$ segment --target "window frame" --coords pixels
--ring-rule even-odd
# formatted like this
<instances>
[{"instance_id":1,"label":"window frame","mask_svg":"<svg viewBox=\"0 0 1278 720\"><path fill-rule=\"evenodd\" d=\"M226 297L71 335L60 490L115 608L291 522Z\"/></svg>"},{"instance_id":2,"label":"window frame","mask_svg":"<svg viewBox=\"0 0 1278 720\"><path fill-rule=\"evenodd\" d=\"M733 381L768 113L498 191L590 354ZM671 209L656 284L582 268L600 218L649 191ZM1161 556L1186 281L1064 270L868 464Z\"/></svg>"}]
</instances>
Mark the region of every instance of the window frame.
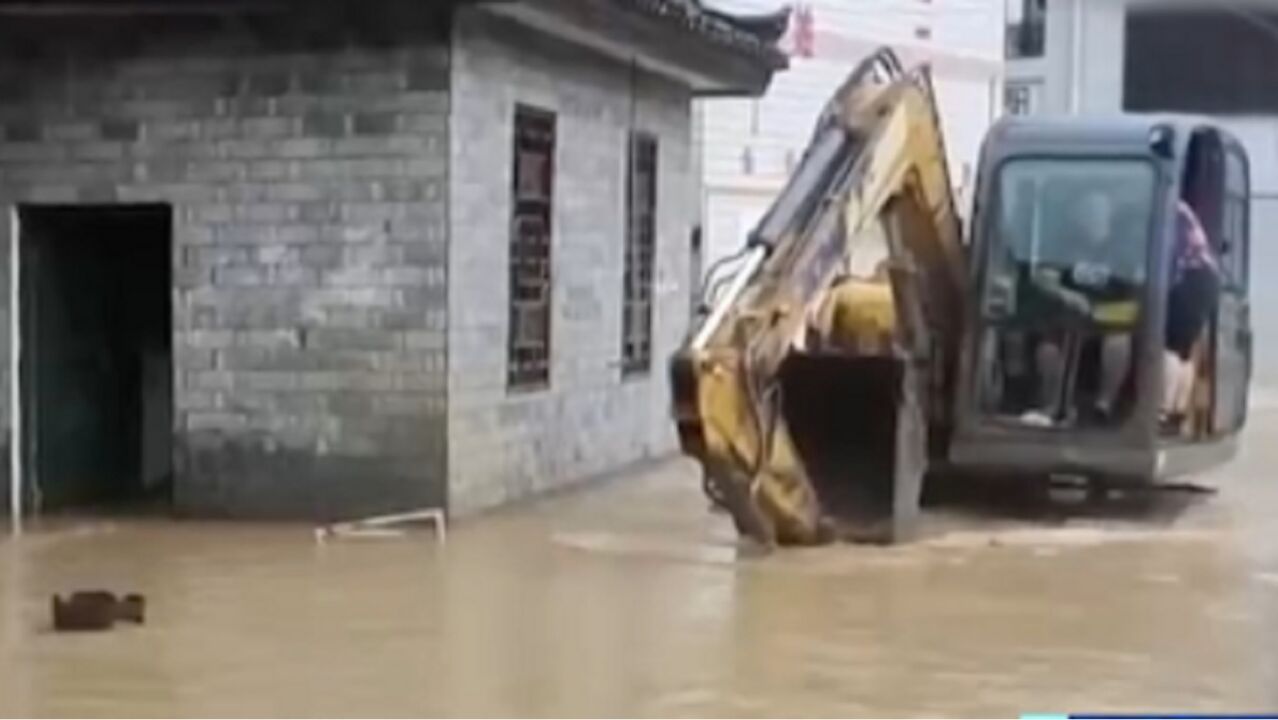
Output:
<instances>
[{"instance_id":1,"label":"window frame","mask_svg":"<svg viewBox=\"0 0 1278 720\"><path fill-rule=\"evenodd\" d=\"M991 376L988 368L997 367L997 360L991 365L991 347L988 340L990 332L1023 332L1037 327L1006 316L989 313L992 285L997 279L992 256L1003 248L1003 213L1007 184L1004 172L1008 166L1024 161L1097 162L1143 164L1152 174L1149 215L1143 252L1145 279L1137 294L1139 307L1130 331L1133 342L1133 357L1142 357L1144 337L1148 331L1150 294L1158 292L1159 285L1153 275L1154 262L1162 250L1157 238L1162 204L1166 199L1166 175L1155 160L1143 153L1074 154L1040 151L1011 155L999 159L987 176L989 208L984 214L982 223L973 239L975 259L971 274L977 289L977 300L968 312L970 326L975 329L967 345L973 359L966 381L971 383L972 403L981 423L996 427L1025 428L1024 424L1013 416L1004 414L988 405ZM1126 422L1130 415L1119 415L1119 422Z\"/></svg>"},{"instance_id":2,"label":"window frame","mask_svg":"<svg viewBox=\"0 0 1278 720\"><path fill-rule=\"evenodd\" d=\"M520 103L516 105L513 113L509 235L508 240L508 275L507 390L537 390L550 386L553 343L553 265L554 213L558 119L553 111ZM526 167L525 162L540 160L541 167ZM535 227L526 234L522 231L530 225ZM538 179L542 185L531 187Z\"/></svg>"},{"instance_id":3,"label":"window frame","mask_svg":"<svg viewBox=\"0 0 1278 720\"><path fill-rule=\"evenodd\" d=\"M1037 100L1042 86L1038 81L1010 80L1003 85L1003 111L1006 115L1020 117L1034 115L1036 111Z\"/></svg>"},{"instance_id":4,"label":"window frame","mask_svg":"<svg viewBox=\"0 0 1278 720\"><path fill-rule=\"evenodd\" d=\"M659 203L660 144L656 134L642 131L630 131L627 135L627 154L625 188L625 222L623 242L621 321L621 369L623 378L646 375L651 372L654 347L655 283ZM638 206L641 201L646 201L643 207Z\"/></svg>"},{"instance_id":5,"label":"window frame","mask_svg":"<svg viewBox=\"0 0 1278 720\"><path fill-rule=\"evenodd\" d=\"M1219 260L1224 283L1227 288L1247 292L1249 285L1250 241L1250 190L1249 166L1244 152L1231 144L1226 144L1224 148L1225 168L1221 199L1222 205L1222 232L1225 251L1220 254ZM1242 188L1232 187L1231 163L1237 163L1234 169L1241 171Z\"/></svg>"},{"instance_id":6,"label":"window frame","mask_svg":"<svg viewBox=\"0 0 1278 720\"><path fill-rule=\"evenodd\" d=\"M977 283L977 300L974 320L979 324L999 325L1006 321L987 315L988 301L994 274L991 262L992 254L1002 249L1003 209L1005 190L1004 173L1008 166L1026 162L1058 161L1075 163L1104 162L1143 164L1151 171L1153 179L1148 229L1157 228L1160 174L1158 167L1149 157L1138 154L1119 154L1109 155L1028 153L1003 158L990 172L990 210L985 214L986 219L979 231L978 261L973 269ZM1145 297L1152 280L1149 273L1157 248L1151 231L1147 237L1143 255L1146 275L1143 281L1141 317L1136 324L1144 323Z\"/></svg>"},{"instance_id":7,"label":"window frame","mask_svg":"<svg viewBox=\"0 0 1278 720\"><path fill-rule=\"evenodd\" d=\"M1008 6L1004 10L1010 13L1012 4L1021 4L1020 21L1010 22L1004 27L1005 35L1004 40L1006 60L1039 59L1046 56L1046 5L1044 0L1005 0Z\"/></svg>"}]
</instances>

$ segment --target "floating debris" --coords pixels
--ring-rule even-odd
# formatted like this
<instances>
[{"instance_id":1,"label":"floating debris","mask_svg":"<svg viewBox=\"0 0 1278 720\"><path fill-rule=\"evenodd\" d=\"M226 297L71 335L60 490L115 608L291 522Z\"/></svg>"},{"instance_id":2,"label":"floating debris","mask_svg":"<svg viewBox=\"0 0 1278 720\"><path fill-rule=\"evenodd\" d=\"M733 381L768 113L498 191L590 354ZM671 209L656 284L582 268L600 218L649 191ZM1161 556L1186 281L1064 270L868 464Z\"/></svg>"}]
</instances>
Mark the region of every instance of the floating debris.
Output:
<instances>
[{"instance_id":1,"label":"floating debris","mask_svg":"<svg viewBox=\"0 0 1278 720\"><path fill-rule=\"evenodd\" d=\"M96 590L92 591L77 591L65 598L55 594L51 602L54 629L61 632L74 631L98 631L110 629L118 622L129 622L140 625L144 622L145 610L145 598L139 594L129 594L119 597L109 591Z\"/></svg>"}]
</instances>

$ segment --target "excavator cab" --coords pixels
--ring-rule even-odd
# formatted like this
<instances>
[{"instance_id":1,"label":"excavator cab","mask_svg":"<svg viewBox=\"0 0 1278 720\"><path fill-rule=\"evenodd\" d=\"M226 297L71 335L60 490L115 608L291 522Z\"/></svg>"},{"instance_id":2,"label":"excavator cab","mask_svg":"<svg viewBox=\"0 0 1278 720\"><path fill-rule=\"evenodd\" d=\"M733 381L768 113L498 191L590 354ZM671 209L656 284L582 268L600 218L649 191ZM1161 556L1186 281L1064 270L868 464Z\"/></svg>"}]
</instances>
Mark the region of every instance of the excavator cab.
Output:
<instances>
[{"instance_id":1,"label":"excavator cab","mask_svg":"<svg viewBox=\"0 0 1278 720\"><path fill-rule=\"evenodd\" d=\"M952 470L1032 476L1072 475L1103 482L1155 481L1203 469L1231 457L1245 417L1251 358L1247 287L1249 177L1247 158L1240 143L1225 130L1206 121L1179 118L1125 117L1113 119L1011 119L998 124L988 135L982 156L977 208L969 250L972 302L968 313L949 461ZM1184 237L1198 225L1209 250L1196 271L1186 272Z\"/></svg>"}]
</instances>

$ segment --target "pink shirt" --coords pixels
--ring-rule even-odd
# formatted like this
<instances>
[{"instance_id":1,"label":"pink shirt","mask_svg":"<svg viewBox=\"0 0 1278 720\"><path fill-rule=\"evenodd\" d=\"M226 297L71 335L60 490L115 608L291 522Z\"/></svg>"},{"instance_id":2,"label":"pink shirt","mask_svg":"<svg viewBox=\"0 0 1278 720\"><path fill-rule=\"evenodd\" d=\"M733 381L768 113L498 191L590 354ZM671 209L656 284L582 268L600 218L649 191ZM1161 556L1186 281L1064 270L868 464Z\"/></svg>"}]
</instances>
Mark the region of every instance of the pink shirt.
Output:
<instances>
[{"instance_id":1,"label":"pink shirt","mask_svg":"<svg viewBox=\"0 0 1278 720\"><path fill-rule=\"evenodd\" d=\"M1207 234L1193 210L1187 203L1181 200L1177 208L1174 276L1177 280L1186 270L1201 268L1217 269L1217 264L1212 252Z\"/></svg>"}]
</instances>

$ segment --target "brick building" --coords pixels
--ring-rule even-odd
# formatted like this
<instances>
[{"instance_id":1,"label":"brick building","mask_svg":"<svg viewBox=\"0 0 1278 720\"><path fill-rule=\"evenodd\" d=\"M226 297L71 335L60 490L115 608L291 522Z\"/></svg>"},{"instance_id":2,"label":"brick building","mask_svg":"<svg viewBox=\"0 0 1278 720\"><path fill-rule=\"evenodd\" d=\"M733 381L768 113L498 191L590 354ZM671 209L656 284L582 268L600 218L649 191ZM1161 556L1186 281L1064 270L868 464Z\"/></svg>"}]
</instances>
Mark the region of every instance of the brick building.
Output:
<instances>
[{"instance_id":1,"label":"brick building","mask_svg":"<svg viewBox=\"0 0 1278 720\"><path fill-rule=\"evenodd\" d=\"M127 498L158 497L184 515L328 519L439 505L467 513L672 450L664 360L687 329L690 234L700 219L690 108L696 94L760 94L784 61L772 45L776 29L704 10L696 0L531 0L491 3L366 0L360 3L161 0L123 4L88 0L71 5L0 2L0 198L11 216L0 226L5 358L0 413L8 455L5 502L33 512Z\"/></svg>"}]
</instances>

